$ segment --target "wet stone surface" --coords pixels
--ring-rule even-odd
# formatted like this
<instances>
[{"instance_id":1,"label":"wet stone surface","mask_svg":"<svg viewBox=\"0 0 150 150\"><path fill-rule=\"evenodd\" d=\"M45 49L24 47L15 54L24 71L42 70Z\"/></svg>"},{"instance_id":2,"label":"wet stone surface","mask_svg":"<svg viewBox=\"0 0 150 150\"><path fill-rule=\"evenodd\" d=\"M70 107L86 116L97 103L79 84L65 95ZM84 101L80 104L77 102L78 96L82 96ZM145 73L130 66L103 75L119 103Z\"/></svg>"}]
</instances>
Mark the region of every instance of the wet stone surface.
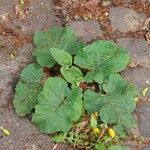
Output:
<instances>
[{"instance_id":1,"label":"wet stone surface","mask_svg":"<svg viewBox=\"0 0 150 150\"><path fill-rule=\"evenodd\" d=\"M101 37L102 37L102 30L100 25L98 21L92 20L88 20L90 21L75 21L68 23L68 27L69 26L75 31L78 38L84 42L88 43L89 42L93 41Z\"/></svg>"},{"instance_id":2,"label":"wet stone surface","mask_svg":"<svg viewBox=\"0 0 150 150\"><path fill-rule=\"evenodd\" d=\"M141 14L139 14L136 12L130 9L126 8L120 8L114 7L110 9L110 18L111 26L113 31L118 30L121 32L135 31L141 28L143 23L144 23L145 17L145 15Z\"/></svg>"}]
</instances>

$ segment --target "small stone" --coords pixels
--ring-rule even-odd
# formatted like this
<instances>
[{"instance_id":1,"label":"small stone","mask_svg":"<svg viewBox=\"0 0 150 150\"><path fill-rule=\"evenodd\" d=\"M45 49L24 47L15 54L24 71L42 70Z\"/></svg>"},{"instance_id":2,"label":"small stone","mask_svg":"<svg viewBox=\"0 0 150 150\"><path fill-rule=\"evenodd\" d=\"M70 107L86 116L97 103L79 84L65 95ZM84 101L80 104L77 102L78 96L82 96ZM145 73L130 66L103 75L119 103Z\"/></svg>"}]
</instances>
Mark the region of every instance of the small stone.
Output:
<instances>
[{"instance_id":1,"label":"small stone","mask_svg":"<svg viewBox=\"0 0 150 150\"><path fill-rule=\"evenodd\" d=\"M144 105L137 108L137 112L140 114L139 123L139 127L141 136L145 137L146 138L150 138L150 104L148 105ZM150 149L144 149L146 150L150 150Z\"/></svg>"},{"instance_id":2,"label":"small stone","mask_svg":"<svg viewBox=\"0 0 150 150\"><path fill-rule=\"evenodd\" d=\"M121 32L125 32L123 33L130 31L135 31L141 28L142 28L145 18L146 18L145 15L141 14L143 15L137 13L137 12L128 8L120 8L114 7L110 9L110 20L113 31L118 30Z\"/></svg>"},{"instance_id":3,"label":"small stone","mask_svg":"<svg viewBox=\"0 0 150 150\"><path fill-rule=\"evenodd\" d=\"M121 38L117 40L117 43L122 46L126 48L128 50L132 60L131 59L132 63L134 63L138 64L148 69L149 68L150 70L150 47L144 38L137 38L139 39L131 38Z\"/></svg>"},{"instance_id":4,"label":"small stone","mask_svg":"<svg viewBox=\"0 0 150 150\"><path fill-rule=\"evenodd\" d=\"M150 147L144 147L143 150L150 150Z\"/></svg>"},{"instance_id":5,"label":"small stone","mask_svg":"<svg viewBox=\"0 0 150 150\"><path fill-rule=\"evenodd\" d=\"M87 43L97 39L101 37L102 37L102 30L100 25L98 21L93 20L89 20L87 21L73 21L69 23L68 22L68 26L69 26L75 31L77 38L78 38L84 42L88 42Z\"/></svg>"}]
</instances>

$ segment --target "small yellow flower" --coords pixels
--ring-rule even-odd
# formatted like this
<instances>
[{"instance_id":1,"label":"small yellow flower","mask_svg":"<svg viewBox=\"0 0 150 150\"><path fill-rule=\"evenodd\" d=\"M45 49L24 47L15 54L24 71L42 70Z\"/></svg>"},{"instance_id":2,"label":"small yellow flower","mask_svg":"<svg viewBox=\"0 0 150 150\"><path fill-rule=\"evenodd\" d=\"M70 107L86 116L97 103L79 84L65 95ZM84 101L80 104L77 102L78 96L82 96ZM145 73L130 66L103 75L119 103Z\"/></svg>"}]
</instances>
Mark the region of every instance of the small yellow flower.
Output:
<instances>
[{"instance_id":1,"label":"small yellow flower","mask_svg":"<svg viewBox=\"0 0 150 150\"><path fill-rule=\"evenodd\" d=\"M113 138L117 135L116 134L115 132L111 127L108 131L110 136Z\"/></svg>"},{"instance_id":2,"label":"small yellow flower","mask_svg":"<svg viewBox=\"0 0 150 150\"><path fill-rule=\"evenodd\" d=\"M101 133L100 132L99 128L95 127L97 128L93 128L93 132L97 134Z\"/></svg>"}]
</instances>

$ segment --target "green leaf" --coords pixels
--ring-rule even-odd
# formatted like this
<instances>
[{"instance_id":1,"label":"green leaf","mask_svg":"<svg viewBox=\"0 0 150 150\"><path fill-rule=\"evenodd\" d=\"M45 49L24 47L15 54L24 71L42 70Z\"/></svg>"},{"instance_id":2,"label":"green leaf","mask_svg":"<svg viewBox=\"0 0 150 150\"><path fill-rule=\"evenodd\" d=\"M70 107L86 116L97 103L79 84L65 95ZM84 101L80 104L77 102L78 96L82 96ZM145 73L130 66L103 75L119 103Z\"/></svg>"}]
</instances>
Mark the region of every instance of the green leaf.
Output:
<instances>
[{"instance_id":1,"label":"green leaf","mask_svg":"<svg viewBox=\"0 0 150 150\"><path fill-rule=\"evenodd\" d=\"M15 95L13 99L13 104L15 108L16 113L20 116L23 116L21 117L28 115L26 114L30 114L32 109L34 108L36 103L37 103L37 94L41 92L42 88L40 84L30 84L24 83L20 81L19 81L15 90Z\"/></svg>"},{"instance_id":2,"label":"green leaf","mask_svg":"<svg viewBox=\"0 0 150 150\"><path fill-rule=\"evenodd\" d=\"M89 72L85 75L87 76L84 76L84 81L88 82L92 82L103 83L103 75L101 71L97 70Z\"/></svg>"},{"instance_id":3,"label":"green leaf","mask_svg":"<svg viewBox=\"0 0 150 150\"><path fill-rule=\"evenodd\" d=\"M37 125L42 132L47 133L53 133L58 131L67 132L71 127L73 122L79 119L82 113L82 94L81 89L77 88L70 90L69 89L66 81L61 78L57 77L55 78L50 78L46 81L42 92L39 94L38 99L38 103L35 107L35 112L33 115L32 122Z\"/></svg>"},{"instance_id":4,"label":"green leaf","mask_svg":"<svg viewBox=\"0 0 150 150\"><path fill-rule=\"evenodd\" d=\"M54 66L56 62L55 61L51 54L49 46L43 46L45 47L41 46L38 46L35 50L35 52L33 54L36 58L38 64L43 67L49 67L50 68Z\"/></svg>"},{"instance_id":5,"label":"green leaf","mask_svg":"<svg viewBox=\"0 0 150 150\"><path fill-rule=\"evenodd\" d=\"M42 79L44 75L42 68L36 64L30 64L25 68L23 69L20 75L20 77L21 81L31 83L39 83Z\"/></svg>"},{"instance_id":6,"label":"green leaf","mask_svg":"<svg viewBox=\"0 0 150 150\"><path fill-rule=\"evenodd\" d=\"M72 65L72 56L68 53L63 50L56 48L51 48L50 51L52 55L52 56L55 60L55 61L61 65L61 66L68 67Z\"/></svg>"},{"instance_id":7,"label":"green leaf","mask_svg":"<svg viewBox=\"0 0 150 150\"><path fill-rule=\"evenodd\" d=\"M51 138L52 141L60 143L61 142L63 142L64 143L66 138L66 134L59 134Z\"/></svg>"},{"instance_id":8,"label":"green leaf","mask_svg":"<svg viewBox=\"0 0 150 150\"><path fill-rule=\"evenodd\" d=\"M113 129L121 136L119 137L123 137L122 138L126 136L127 134L125 129L121 123L117 123L119 124L113 126Z\"/></svg>"},{"instance_id":9,"label":"green leaf","mask_svg":"<svg viewBox=\"0 0 150 150\"><path fill-rule=\"evenodd\" d=\"M106 150L106 146L104 144L100 143L95 145L95 150Z\"/></svg>"},{"instance_id":10,"label":"green leaf","mask_svg":"<svg viewBox=\"0 0 150 150\"><path fill-rule=\"evenodd\" d=\"M84 95L84 106L85 108L88 112L90 114L96 111L99 111L100 113L100 117L103 122L107 124L119 124L120 128L122 128L121 130L129 129L133 128L135 124L133 116L131 115L132 113L135 109L135 103L134 98L136 95L136 89L121 77L120 75L114 74L115 75L110 75L107 85L103 86L105 87L104 90L106 91L106 95L102 95L101 93L96 93L93 91L86 91Z\"/></svg>"},{"instance_id":11,"label":"green leaf","mask_svg":"<svg viewBox=\"0 0 150 150\"><path fill-rule=\"evenodd\" d=\"M36 58L37 61L40 66L45 67L50 67L54 66L55 62L55 60L53 59L49 50L51 49L49 48L57 48L61 50L65 50L67 52L72 55L77 53L77 51L80 51L84 46L84 44L76 40L75 34L70 28L54 27L47 31L39 31L35 33L34 37L34 41L36 48L33 54Z\"/></svg>"},{"instance_id":12,"label":"green leaf","mask_svg":"<svg viewBox=\"0 0 150 150\"><path fill-rule=\"evenodd\" d=\"M13 104L15 108L16 113L20 116L24 116L31 113L31 111L34 107L37 102L37 97L38 93L40 93L42 89L42 85L41 87L40 82L41 81L44 75L41 67L36 64L30 64L24 69L22 71L20 75L20 80L17 84L15 91L15 95L13 99Z\"/></svg>"},{"instance_id":13,"label":"green leaf","mask_svg":"<svg viewBox=\"0 0 150 150\"><path fill-rule=\"evenodd\" d=\"M60 73L61 71L61 73L67 81L68 82L72 84L74 86L76 86L80 84L78 83L82 80L83 76L83 75L79 68L78 68L74 66L73 66L69 68L67 68L61 67Z\"/></svg>"},{"instance_id":14,"label":"green leaf","mask_svg":"<svg viewBox=\"0 0 150 150\"><path fill-rule=\"evenodd\" d=\"M90 115L95 112L99 112L100 108L102 108L102 107L104 104L103 97L105 97L100 94L102 93L97 93L91 90L87 90L86 92L85 90L84 97L84 107L87 111L89 115L90 113Z\"/></svg>"},{"instance_id":15,"label":"green leaf","mask_svg":"<svg viewBox=\"0 0 150 150\"><path fill-rule=\"evenodd\" d=\"M126 50L112 42L108 41L97 41L85 47L84 48L81 52L80 50L76 56L75 55L74 62L75 64L82 68L87 69L93 72L97 70L101 71L98 73L103 75L101 75L104 79L108 77L109 77L110 74L113 74L121 71L126 67L129 62L129 56Z\"/></svg>"},{"instance_id":16,"label":"green leaf","mask_svg":"<svg viewBox=\"0 0 150 150\"><path fill-rule=\"evenodd\" d=\"M129 150L129 148L118 145L114 145L112 146L111 146L107 149L110 150Z\"/></svg>"}]
</instances>

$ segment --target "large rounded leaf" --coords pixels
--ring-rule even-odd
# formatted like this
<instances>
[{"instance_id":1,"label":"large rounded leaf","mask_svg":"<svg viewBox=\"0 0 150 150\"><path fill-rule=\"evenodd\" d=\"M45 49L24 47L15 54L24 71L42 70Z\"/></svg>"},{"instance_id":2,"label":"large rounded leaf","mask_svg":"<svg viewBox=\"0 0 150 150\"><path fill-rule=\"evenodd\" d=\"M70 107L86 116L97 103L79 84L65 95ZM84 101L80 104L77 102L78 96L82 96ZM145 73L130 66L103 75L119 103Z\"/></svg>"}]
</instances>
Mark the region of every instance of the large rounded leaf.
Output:
<instances>
[{"instance_id":1,"label":"large rounded leaf","mask_svg":"<svg viewBox=\"0 0 150 150\"><path fill-rule=\"evenodd\" d=\"M110 74L116 73L121 71L126 67L129 62L129 56L126 50L112 42L108 41L97 41L87 46L75 56L74 63L80 67L83 68L87 69L91 71L93 76L93 72L99 70L99 75L97 76L100 76L104 78L109 77ZM95 76L96 76L94 73L94 79L92 80L95 80ZM101 82L100 80L99 82ZM89 77L89 74L88 75Z\"/></svg>"},{"instance_id":2,"label":"large rounded leaf","mask_svg":"<svg viewBox=\"0 0 150 150\"><path fill-rule=\"evenodd\" d=\"M133 111L135 110L135 106L136 106L134 98L136 95L136 91L135 87L130 84L118 74L113 74L112 76L111 74L106 85L103 86L106 93L105 95L100 94L102 93L97 93L93 91L87 90L84 94L84 106L86 110L87 110L89 114L100 111L100 117L103 122L107 124L115 124L120 126L121 130L127 129L131 129L135 125L133 116L132 115Z\"/></svg>"},{"instance_id":3,"label":"large rounded leaf","mask_svg":"<svg viewBox=\"0 0 150 150\"><path fill-rule=\"evenodd\" d=\"M52 67L55 63L55 61L51 55L49 50L51 49L49 48L58 48L58 49L67 51L68 53L72 55L72 54L76 54L78 50L80 50L83 48L84 44L77 41L75 35L74 30L73 32L70 28L54 27L47 31L39 31L35 33L34 37L34 41L36 48L33 54L36 58L37 61L40 66L45 67Z\"/></svg>"},{"instance_id":4,"label":"large rounded leaf","mask_svg":"<svg viewBox=\"0 0 150 150\"><path fill-rule=\"evenodd\" d=\"M49 67L49 68L54 66L55 62L55 61L52 56L50 50L49 46L44 46L44 47L42 46L38 46L35 50L35 52L33 54L36 58L38 64L43 67Z\"/></svg>"},{"instance_id":5,"label":"large rounded leaf","mask_svg":"<svg viewBox=\"0 0 150 150\"><path fill-rule=\"evenodd\" d=\"M24 116L28 114L30 114L31 111L34 107L37 102L37 95L41 92L42 88L41 84L40 86L40 82L44 76L42 68L36 64L30 64L25 68L23 69L20 75L20 79L18 83L17 84L15 91L15 95L13 99L13 104L15 108L16 112L19 116Z\"/></svg>"},{"instance_id":6,"label":"large rounded leaf","mask_svg":"<svg viewBox=\"0 0 150 150\"><path fill-rule=\"evenodd\" d=\"M15 90L16 90L15 96L14 96L13 100L13 104L15 108L16 113L20 116L22 117L28 115L26 114L30 114L32 109L34 108L36 103L37 103L37 95L41 92L42 88L40 84L35 84L29 83L31 84L20 82L22 81L19 81Z\"/></svg>"},{"instance_id":7,"label":"large rounded leaf","mask_svg":"<svg viewBox=\"0 0 150 150\"><path fill-rule=\"evenodd\" d=\"M30 64L25 68L23 69L20 75L20 77L21 81L25 82L34 83L39 83L42 78L43 78L44 74L42 69L39 65L32 63L34 64Z\"/></svg>"},{"instance_id":8,"label":"large rounded leaf","mask_svg":"<svg viewBox=\"0 0 150 150\"><path fill-rule=\"evenodd\" d=\"M82 110L82 93L80 89L78 88L72 89L71 92L68 87L67 83L64 79L57 77L55 78L49 78L46 82L44 86L44 88L40 95L38 97L38 103L35 107L35 112L33 115L32 122L37 125L42 132L47 133L53 133L59 131L67 132L71 127L72 123L77 120L81 116Z\"/></svg>"}]
</instances>

